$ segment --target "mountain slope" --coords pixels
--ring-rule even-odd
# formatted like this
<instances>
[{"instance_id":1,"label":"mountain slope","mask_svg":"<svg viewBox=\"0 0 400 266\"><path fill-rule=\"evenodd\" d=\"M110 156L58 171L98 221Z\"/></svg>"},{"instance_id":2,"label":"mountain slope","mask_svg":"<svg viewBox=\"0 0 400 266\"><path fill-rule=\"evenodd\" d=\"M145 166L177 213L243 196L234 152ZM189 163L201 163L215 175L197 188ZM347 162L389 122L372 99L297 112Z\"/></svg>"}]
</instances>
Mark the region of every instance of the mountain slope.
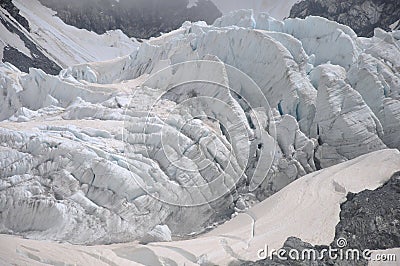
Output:
<instances>
[{"instance_id":1,"label":"mountain slope","mask_svg":"<svg viewBox=\"0 0 400 266\"><path fill-rule=\"evenodd\" d=\"M186 21L196 21L203 20L210 24L222 14L210 0L202 0L191 3L187 0L170 0L166 1L158 0L101 0L103 1L91 0L82 1L78 0L69 1L47 0L40 0L42 4L56 11L58 16L66 23L77 27L89 30L102 34L109 30L121 29L126 34L131 37L142 38L146 39L155 36L159 36L161 32L169 32L178 28Z\"/></svg>"},{"instance_id":2,"label":"mountain slope","mask_svg":"<svg viewBox=\"0 0 400 266\"><path fill-rule=\"evenodd\" d=\"M25 72L31 67L42 69L48 73L54 74L58 74L62 67L66 67L71 65L85 62L106 60L129 54L138 47L136 41L127 37L120 31L111 31L101 35L72 27L65 24L58 18L54 16L54 12L43 6L37 0L29 1L14 0L13 2L8 2L7 7L0 7L0 17L2 30L0 32L1 40L0 44L1 54L1 58L3 62L10 62ZM12 10L13 15L6 10Z\"/></svg>"},{"instance_id":3,"label":"mountain slope","mask_svg":"<svg viewBox=\"0 0 400 266\"><path fill-rule=\"evenodd\" d=\"M0 33L1 37L0 48L0 57L3 62L11 62L22 70L28 72L29 67L35 67L43 69L52 74L57 74L61 69L60 65L50 59L46 52L35 44L35 41L30 38L30 29L28 21L21 15L19 9L15 7L11 0L9 1L2 2L0 9Z\"/></svg>"},{"instance_id":4,"label":"mountain slope","mask_svg":"<svg viewBox=\"0 0 400 266\"><path fill-rule=\"evenodd\" d=\"M318 0L306 0L295 4L290 11L290 17L294 18L295 17L304 18L310 15L324 17L338 22L351 27L359 36L372 37L374 34L374 29L378 27L384 30L388 31L395 28L399 29L400 25L400 2L396 0L368 0L370 1L356 0L347 1L333 0L324 1Z\"/></svg>"},{"instance_id":5,"label":"mountain slope","mask_svg":"<svg viewBox=\"0 0 400 266\"><path fill-rule=\"evenodd\" d=\"M399 126L400 117L399 70L400 65L399 34L380 31L372 38L359 38L349 27L318 17L277 21L265 14L255 15L244 10L219 18L212 26L202 22L186 23L178 30L144 42L129 55L108 61L82 64L65 69L56 77L34 69L28 74L20 72L8 64L1 65L0 121L0 161L2 188L0 192L0 231L37 239L47 239L80 244L105 244L138 240L158 225L168 225L174 237L201 233L278 192L292 182L306 175L378 150L400 147Z\"/></svg>"}]
</instances>

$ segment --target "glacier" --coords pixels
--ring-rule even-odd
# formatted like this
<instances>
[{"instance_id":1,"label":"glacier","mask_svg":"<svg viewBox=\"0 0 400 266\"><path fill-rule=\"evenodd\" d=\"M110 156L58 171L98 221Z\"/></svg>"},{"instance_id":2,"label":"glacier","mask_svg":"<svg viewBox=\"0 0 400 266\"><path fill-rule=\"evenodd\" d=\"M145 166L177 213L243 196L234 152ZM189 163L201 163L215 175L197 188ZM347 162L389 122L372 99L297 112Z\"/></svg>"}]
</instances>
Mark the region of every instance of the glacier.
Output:
<instances>
[{"instance_id":1,"label":"glacier","mask_svg":"<svg viewBox=\"0 0 400 266\"><path fill-rule=\"evenodd\" d=\"M235 264L244 265L254 265L248 262L259 259L257 253L267 245L270 250L279 249L288 237L295 236L315 245L329 245L335 238L335 227L339 220L340 206L346 199L347 193L357 193L366 189L375 190L390 179L399 170L400 154L398 150L382 150L368 154L346 162L305 176L297 180L264 201L220 226L214 230L196 238L163 242L159 241L168 241L168 235L158 238L158 242L145 245L137 242L90 246L71 245L67 243L58 243L21 238L7 235L0 235L0 259L4 264L25 263L35 264L39 263L56 264L115 265L225 265ZM398 257L400 253L399 247L387 250L373 250L371 254L394 254ZM164 236L162 229L158 227L152 235ZM373 261L368 265L382 265L377 261ZM396 265L396 262L385 262L386 265ZM298 206L308 206L306 211ZM268 262L260 261L261 265Z\"/></svg>"},{"instance_id":2,"label":"glacier","mask_svg":"<svg viewBox=\"0 0 400 266\"><path fill-rule=\"evenodd\" d=\"M299 178L372 152L388 149L400 149L400 103L400 35L398 31L389 33L377 29L373 38L359 38L349 27L318 17L278 21L265 13L255 14L250 10L242 10L225 15L210 26L203 22L187 22L179 29L144 42L130 54L107 61L79 64L65 68L57 76L35 69L23 73L7 62L0 65L0 210L0 233L20 235L30 239L62 241L77 244L109 244L145 239L156 228L166 225L174 238L203 233L232 218L245 219L241 213L277 193ZM379 157L379 152L368 163Z\"/></svg>"},{"instance_id":3,"label":"glacier","mask_svg":"<svg viewBox=\"0 0 400 266\"><path fill-rule=\"evenodd\" d=\"M55 70L49 66L44 63L47 59L58 67L64 68L76 64L88 62L108 60L129 54L139 46L139 42L136 39L127 37L121 30L111 30L101 35L99 35L94 32L76 28L66 24L62 20L56 16L56 12L44 6L37 0L27 1L17 0L13 0L12 4L19 9L19 15L23 17L29 25L29 30L22 27L20 23L10 14L4 9L0 7L0 35L2 42L0 42L0 59L28 69L33 66L40 67L49 73ZM15 55L11 58L5 58L3 52L4 48L12 48L23 54L27 58L35 62L31 64L26 60L23 62L19 62ZM38 54L42 53L43 58Z\"/></svg>"}]
</instances>

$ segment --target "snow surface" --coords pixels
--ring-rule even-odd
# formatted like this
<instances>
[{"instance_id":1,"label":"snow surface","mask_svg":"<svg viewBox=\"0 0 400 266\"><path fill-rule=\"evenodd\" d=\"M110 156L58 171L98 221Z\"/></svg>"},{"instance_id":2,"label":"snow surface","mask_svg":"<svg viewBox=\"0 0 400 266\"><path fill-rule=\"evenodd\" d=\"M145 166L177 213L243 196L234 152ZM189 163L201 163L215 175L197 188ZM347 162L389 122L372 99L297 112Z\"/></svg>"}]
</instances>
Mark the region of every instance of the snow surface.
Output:
<instances>
[{"instance_id":1,"label":"snow surface","mask_svg":"<svg viewBox=\"0 0 400 266\"><path fill-rule=\"evenodd\" d=\"M128 37L119 30L111 31L101 35L71 26L65 24L62 20L55 16L55 12L41 5L39 1L35 0L30 1L14 0L13 2L16 7L20 9L20 14L28 20L31 29L30 33L23 29L21 29L43 52L62 67L67 67L76 64L95 61L100 61L112 59L121 56L128 55L138 47L138 43L133 39ZM32 56L20 38L0 25L0 32L2 46L1 49L7 44L19 50L29 57ZM13 20L10 15L11 19L4 17L5 21Z\"/></svg>"},{"instance_id":2,"label":"snow surface","mask_svg":"<svg viewBox=\"0 0 400 266\"><path fill-rule=\"evenodd\" d=\"M266 12L273 17L281 20L285 18L289 17L290 11L292 6L300 0L245 0L247 1L239 0L212 0L219 9L224 14L240 9L252 9L256 12Z\"/></svg>"},{"instance_id":3,"label":"snow surface","mask_svg":"<svg viewBox=\"0 0 400 266\"><path fill-rule=\"evenodd\" d=\"M381 150L306 176L292 183L271 197L205 235L194 239L181 241L152 243L147 245L141 245L136 242L103 246L80 246L22 239L14 236L0 235L0 245L5 248L0 249L0 256L5 264L15 263L20 264L25 263L35 265L40 262L45 263L51 263L62 262L67 264L102 265L112 262L118 265L161 265L165 262L169 265L197 265L203 263L212 263L218 265L225 265L238 259L254 261L258 259L257 254L259 249L264 249L266 244L271 249L280 249L288 237L295 236L313 244L330 244L334 239L336 226L339 221L340 204L346 200L347 192L358 193L366 189L375 190L389 180L392 175L400 169L400 152L396 150ZM393 254L397 250L386 250L386 254ZM307 211L298 206L307 206Z\"/></svg>"},{"instance_id":4,"label":"snow surface","mask_svg":"<svg viewBox=\"0 0 400 266\"><path fill-rule=\"evenodd\" d=\"M254 260L267 235L272 247L280 247L288 236L299 236L304 240L314 244L331 243L340 205L348 191L357 192L367 188L377 188L398 168L399 152L385 148L400 148L399 127L400 115L399 32L388 33L377 30L373 38L358 38L350 28L319 17L278 21L264 13L256 15L250 10L240 10L219 19L212 25L186 22L180 29L145 42L129 55L103 62L86 63L68 67L55 77L33 68L29 73L22 73L9 64L0 64L0 228L1 233L20 235L30 239L64 241L76 244L108 244L139 240L158 226L168 226L173 238L199 234L232 217L237 217L202 238L188 241L154 244L135 250L135 246L118 246L115 254L133 260L144 257L153 260L176 253L176 263L204 260L224 263L237 255ZM292 199L320 211L321 220L295 208ZM315 225L312 232L299 227L308 222ZM250 237L255 219L260 220L254 227L258 236ZM282 206L286 213L279 214L274 206ZM289 212L295 220L282 222ZM251 212L245 210L261 201ZM24 249L27 257L35 257Z\"/></svg>"}]
</instances>

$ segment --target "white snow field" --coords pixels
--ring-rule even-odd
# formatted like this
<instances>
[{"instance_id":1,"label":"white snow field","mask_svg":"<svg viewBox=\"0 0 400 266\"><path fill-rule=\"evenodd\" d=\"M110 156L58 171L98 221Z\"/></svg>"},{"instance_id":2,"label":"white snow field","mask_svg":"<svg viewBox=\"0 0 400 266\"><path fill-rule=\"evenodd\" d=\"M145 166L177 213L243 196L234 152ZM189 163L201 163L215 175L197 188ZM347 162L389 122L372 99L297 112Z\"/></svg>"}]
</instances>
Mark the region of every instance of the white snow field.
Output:
<instances>
[{"instance_id":1,"label":"white snow field","mask_svg":"<svg viewBox=\"0 0 400 266\"><path fill-rule=\"evenodd\" d=\"M257 260L257 251L268 241L269 247L280 248L288 236L297 236L313 244L328 244L333 240L334 228L338 221L340 206L348 193L377 188L399 170L400 124L400 32L387 33L377 29L373 38L358 38L350 28L318 17L278 21L264 13L255 15L249 9L228 14L211 25L186 22L180 29L143 43L129 55L102 62L80 64L66 68L56 77L35 69L24 74L8 63L0 65L0 233L17 236L1 235L1 258L5 264L66 263L97 264L106 263L120 265L134 262L149 265L194 263L208 261L223 265L235 259ZM136 241L151 242L160 240L173 242L151 243L145 246L136 243L116 244ZM95 245L89 247L70 244Z\"/></svg>"},{"instance_id":2,"label":"white snow field","mask_svg":"<svg viewBox=\"0 0 400 266\"><path fill-rule=\"evenodd\" d=\"M54 11L40 4L39 0L13 0L14 5L20 10L20 14L28 20L31 30L31 32L17 26L15 20L10 16L5 16L6 12L0 15L6 22L20 29L26 37L32 41L45 55L62 67L67 67L76 64L88 62L108 60L121 56L128 55L138 47L138 43L135 39L127 37L121 30L110 31L101 35L71 26L65 24L61 19L56 16ZM8 45L17 49L29 57L33 57L25 45L18 35L9 31L0 23L0 58L1 60L4 46Z\"/></svg>"},{"instance_id":3,"label":"white snow field","mask_svg":"<svg viewBox=\"0 0 400 266\"><path fill-rule=\"evenodd\" d=\"M22 239L14 236L0 235L0 245L5 248L0 249L0 261L5 265L12 264L25 265L60 264L75 265L118 265L197 265L203 263L212 263L216 265L226 265L239 259L254 261L258 259L258 251L267 245L270 249L280 249L288 237L295 236L313 244L322 244L329 245L335 238L335 227L339 220L340 204L346 201L346 196L348 192L357 193L367 189L373 190L379 187L389 180L392 175L400 169L400 152L396 150L383 150L368 154L344 163L305 176L297 180L266 200L222 225L213 231L195 239L182 241L151 243L147 245L141 245L136 242L121 244L90 246L79 246L42 241ZM387 254L396 254L397 250L387 250ZM371 265L380 265L376 263Z\"/></svg>"}]
</instances>

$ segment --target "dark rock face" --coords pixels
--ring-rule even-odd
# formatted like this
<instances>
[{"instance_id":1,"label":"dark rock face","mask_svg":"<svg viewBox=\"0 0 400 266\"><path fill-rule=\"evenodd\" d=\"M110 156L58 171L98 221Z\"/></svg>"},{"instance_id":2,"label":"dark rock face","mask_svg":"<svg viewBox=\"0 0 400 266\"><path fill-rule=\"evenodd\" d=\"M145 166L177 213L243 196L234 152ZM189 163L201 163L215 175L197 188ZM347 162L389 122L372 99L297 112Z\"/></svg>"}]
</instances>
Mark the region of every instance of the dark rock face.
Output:
<instances>
[{"instance_id":1,"label":"dark rock face","mask_svg":"<svg viewBox=\"0 0 400 266\"><path fill-rule=\"evenodd\" d=\"M342 237L348 240L348 247L362 249L387 249L400 247L400 173L396 173L385 185L378 189L373 191L366 190L358 194L348 194L348 200L341 206L340 221L336 228L336 238Z\"/></svg>"},{"instance_id":2,"label":"dark rock face","mask_svg":"<svg viewBox=\"0 0 400 266\"><path fill-rule=\"evenodd\" d=\"M94 31L101 34L109 30L120 29L130 36L142 38L147 38L158 35L162 32L168 32L181 26L184 21L189 20L193 21L204 20L209 23L211 23L222 14L210 0L200 0L197 5L187 9L188 0L121 0L118 2L115 0L73 0L68 1L50 0L39 0L45 5L57 11L60 18L68 24L78 27ZM9 46L4 47L2 62L9 62L24 72L28 72L30 67L41 69L49 74L58 74L61 69L59 65L50 59L45 54L45 47L38 47L26 33L23 28L30 32L29 22L19 13L19 9L15 7L11 0L0 0L1 11L7 19L0 18L0 22L7 28L7 30L18 35L30 52L30 56L25 55L13 47ZM9 21L11 17L15 19L17 23Z\"/></svg>"},{"instance_id":3,"label":"dark rock face","mask_svg":"<svg viewBox=\"0 0 400 266\"><path fill-rule=\"evenodd\" d=\"M9 31L18 35L30 51L31 57L29 57L19 51L13 47L8 46L4 47L3 54L2 62L8 62L12 64L24 72L29 72L29 67L41 69L47 73L54 75L60 73L61 67L44 55L32 41L18 28L7 21L0 17L0 21L7 29Z\"/></svg>"},{"instance_id":4,"label":"dark rock face","mask_svg":"<svg viewBox=\"0 0 400 266\"><path fill-rule=\"evenodd\" d=\"M334 0L305 0L294 5L291 10L290 15L291 19L297 17L302 18L311 15L324 17L333 20L351 27L359 36L372 37L375 28L378 27L390 32L389 26L396 22L400 19L400 1L396 0L352 0L348 1ZM400 23L398 23L396 28L400 28Z\"/></svg>"},{"instance_id":5,"label":"dark rock face","mask_svg":"<svg viewBox=\"0 0 400 266\"><path fill-rule=\"evenodd\" d=\"M348 260L339 258L335 260L329 258L327 252L321 250L328 250L329 247L325 246L314 246L297 238L293 237L289 237L284 244L282 248L286 251L286 255L282 255L288 259L286 260L281 259L277 256L273 256L273 258L267 258L267 259L254 262L243 262L238 265L249 266L278 266L282 265L291 266L352 266L365 266L368 264L367 260L361 258L360 260ZM291 250L297 250L301 254L306 248L308 253L312 249L315 253L315 260L313 259L310 260L306 252L305 259L294 260L288 255ZM291 256L296 256L295 254Z\"/></svg>"},{"instance_id":6,"label":"dark rock face","mask_svg":"<svg viewBox=\"0 0 400 266\"><path fill-rule=\"evenodd\" d=\"M20 14L19 13L20 10L16 7L14 5L12 2L12 0L1 0L0 2L0 6L6 10L7 10L10 15L22 26L27 30L30 31L29 22Z\"/></svg>"},{"instance_id":7,"label":"dark rock face","mask_svg":"<svg viewBox=\"0 0 400 266\"><path fill-rule=\"evenodd\" d=\"M93 31L99 34L105 33L108 30L120 29L130 37L147 38L160 35L160 32L169 32L180 27L184 21L196 21L203 20L209 23L213 23L215 19L222 15L216 6L209 0L199 0L196 6L187 9L188 0L121 0L118 2L114 0L87 0L83 1L79 0L62 1L56 0L39 0L42 4L56 11L58 16L67 24Z\"/></svg>"}]
</instances>

